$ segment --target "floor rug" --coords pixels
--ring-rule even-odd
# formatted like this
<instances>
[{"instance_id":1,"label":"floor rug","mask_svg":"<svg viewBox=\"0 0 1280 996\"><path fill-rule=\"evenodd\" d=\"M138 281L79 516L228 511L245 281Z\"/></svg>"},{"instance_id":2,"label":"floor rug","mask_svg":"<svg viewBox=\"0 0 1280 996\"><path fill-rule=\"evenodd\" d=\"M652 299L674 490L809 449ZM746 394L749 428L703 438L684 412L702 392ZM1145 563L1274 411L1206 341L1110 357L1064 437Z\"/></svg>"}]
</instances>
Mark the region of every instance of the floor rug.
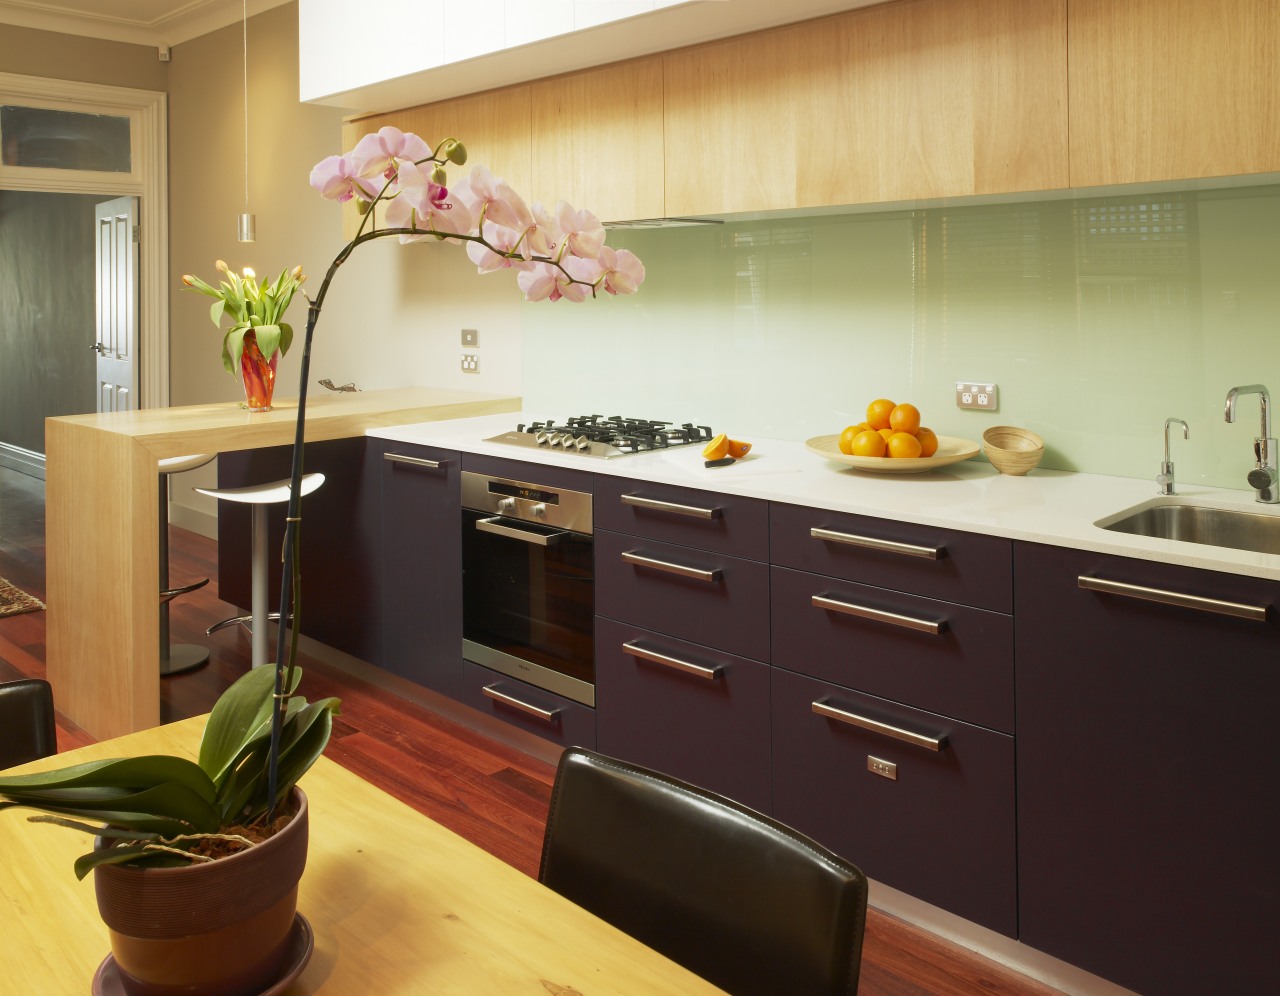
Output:
<instances>
[{"instance_id":1,"label":"floor rug","mask_svg":"<svg viewBox=\"0 0 1280 996\"><path fill-rule=\"evenodd\" d=\"M0 617L9 616L31 611L42 610L46 608L44 603L16 587L4 579L0 577Z\"/></svg>"}]
</instances>

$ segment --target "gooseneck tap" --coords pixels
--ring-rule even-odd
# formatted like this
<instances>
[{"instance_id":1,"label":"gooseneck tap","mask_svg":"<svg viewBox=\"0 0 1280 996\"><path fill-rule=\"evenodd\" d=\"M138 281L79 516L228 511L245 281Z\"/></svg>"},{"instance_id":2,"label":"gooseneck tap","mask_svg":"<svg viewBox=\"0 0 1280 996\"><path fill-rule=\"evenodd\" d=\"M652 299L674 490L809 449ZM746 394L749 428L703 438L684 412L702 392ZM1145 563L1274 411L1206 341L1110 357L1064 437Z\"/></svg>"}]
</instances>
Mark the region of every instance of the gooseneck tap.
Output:
<instances>
[{"instance_id":1,"label":"gooseneck tap","mask_svg":"<svg viewBox=\"0 0 1280 996\"><path fill-rule=\"evenodd\" d=\"M1247 475L1248 483L1256 490L1256 501L1267 503L1280 503L1280 490L1277 486L1277 478L1280 471L1277 440L1271 435L1270 398L1268 390L1263 384L1232 387L1227 394L1224 409L1225 421L1232 424L1236 419L1236 402L1239 395L1256 394L1260 395L1261 421L1261 435L1254 440L1255 467Z\"/></svg>"},{"instance_id":2,"label":"gooseneck tap","mask_svg":"<svg viewBox=\"0 0 1280 996\"><path fill-rule=\"evenodd\" d=\"M1175 418L1167 418L1164 425L1164 458L1156 479L1161 495L1174 495L1174 466L1170 459L1170 427L1175 424L1180 425L1183 431L1184 439L1189 438L1189 429L1187 424L1184 420Z\"/></svg>"}]
</instances>

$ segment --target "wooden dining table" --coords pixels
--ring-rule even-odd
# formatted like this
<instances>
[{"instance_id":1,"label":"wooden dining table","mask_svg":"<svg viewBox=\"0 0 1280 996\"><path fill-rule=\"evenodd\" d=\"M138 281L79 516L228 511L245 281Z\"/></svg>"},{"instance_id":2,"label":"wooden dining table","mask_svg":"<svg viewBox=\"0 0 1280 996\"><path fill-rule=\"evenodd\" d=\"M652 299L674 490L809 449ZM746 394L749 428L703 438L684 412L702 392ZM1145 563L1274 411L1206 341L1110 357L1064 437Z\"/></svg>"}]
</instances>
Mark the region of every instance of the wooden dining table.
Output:
<instances>
[{"instance_id":1,"label":"wooden dining table","mask_svg":"<svg viewBox=\"0 0 1280 996\"><path fill-rule=\"evenodd\" d=\"M313 954L287 993L363 994L488 993L572 996L576 994L690 994L719 992L717 988L323 756L301 780L310 808L310 847L297 905L314 934ZM108 931L98 916L92 878L76 881L72 861L91 846L87 836L62 827L27 823L28 810L0 811L0 961L4 991L18 993L89 993L94 974L109 952ZM82 761L158 753L195 757L206 717L197 717L66 752L7 772L51 769Z\"/></svg>"}]
</instances>

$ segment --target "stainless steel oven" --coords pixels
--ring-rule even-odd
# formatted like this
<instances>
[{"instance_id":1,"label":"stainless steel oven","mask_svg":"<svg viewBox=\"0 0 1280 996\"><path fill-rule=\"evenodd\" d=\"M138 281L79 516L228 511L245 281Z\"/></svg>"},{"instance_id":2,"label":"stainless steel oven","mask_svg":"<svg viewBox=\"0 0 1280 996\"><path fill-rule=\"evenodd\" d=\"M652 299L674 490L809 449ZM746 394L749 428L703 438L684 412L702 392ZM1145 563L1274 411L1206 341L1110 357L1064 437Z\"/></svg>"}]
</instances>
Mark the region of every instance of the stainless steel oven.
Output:
<instances>
[{"instance_id":1,"label":"stainless steel oven","mask_svg":"<svg viewBox=\"0 0 1280 996\"><path fill-rule=\"evenodd\" d=\"M594 707L594 614L592 517L591 494L469 472L462 472L463 617L463 655L466 660L519 679L581 703Z\"/></svg>"}]
</instances>

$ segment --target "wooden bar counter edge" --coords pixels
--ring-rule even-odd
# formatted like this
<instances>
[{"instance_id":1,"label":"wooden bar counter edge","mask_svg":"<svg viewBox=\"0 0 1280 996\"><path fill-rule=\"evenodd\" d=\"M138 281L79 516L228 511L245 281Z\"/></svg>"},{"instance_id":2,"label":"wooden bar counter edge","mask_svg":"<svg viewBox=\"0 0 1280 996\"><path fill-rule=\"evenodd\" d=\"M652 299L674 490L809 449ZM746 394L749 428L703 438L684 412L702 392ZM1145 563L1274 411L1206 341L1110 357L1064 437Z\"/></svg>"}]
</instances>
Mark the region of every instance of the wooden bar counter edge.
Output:
<instances>
[{"instance_id":1,"label":"wooden bar counter edge","mask_svg":"<svg viewBox=\"0 0 1280 996\"><path fill-rule=\"evenodd\" d=\"M193 453L215 453L293 444L297 399L278 400L270 412L250 413L236 402L46 419L46 668L60 712L98 739L112 738L159 725L159 675L158 460ZM308 396L305 439L311 441L359 436L371 428L519 411L521 398L455 390L405 388Z\"/></svg>"}]
</instances>

